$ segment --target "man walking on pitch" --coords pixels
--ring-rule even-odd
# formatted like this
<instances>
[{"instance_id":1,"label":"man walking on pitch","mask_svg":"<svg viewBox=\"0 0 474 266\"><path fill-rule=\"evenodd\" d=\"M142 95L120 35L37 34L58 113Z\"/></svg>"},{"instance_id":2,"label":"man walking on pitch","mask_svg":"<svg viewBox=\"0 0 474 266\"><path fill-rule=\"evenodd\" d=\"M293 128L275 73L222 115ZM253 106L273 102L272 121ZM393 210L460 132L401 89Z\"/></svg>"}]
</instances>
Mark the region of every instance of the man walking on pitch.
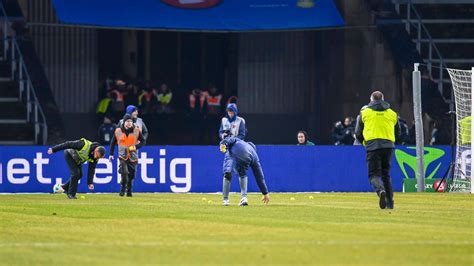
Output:
<instances>
[{"instance_id":1,"label":"man walking on pitch","mask_svg":"<svg viewBox=\"0 0 474 266\"><path fill-rule=\"evenodd\" d=\"M90 190L94 189L93 181L96 165L99 159L104 157L105 153L105 148L98 143L90 141L82 137L80 140L72 141L68 141L48 149L48 155L61 150L64 150L64 156L67 164L70 170L71 176L69 180L65 184L61 185L62 190L58 191L67 193L68 199L77 199L76 194L79 180L82 178L82 164L89 161L87 185Z\"/></svg>"},{"instance_id":2,"label":"man walking on pitch","mask_svg":"<svg viewBox=\"0 0 474 266\"><path fill-rule=\"evenodd\" d=\"M245 121L242 117L238 116L238 112L237 105L233 103L227 105L226 112L226 116L222 118L221 125L219 131L219 135L222 141L226 136L232 136L244 140L247 132ZM223 163L223 204L228 206L229 202L228 195L229 194L234 162L228 152L226 151ZM244 206L248 205L247 194L247 186L248 180L246 175L238 180L241 188L241 199L239 205Z\"/></svg>"},{"instance_id":3,"label":"man walking on pitch","mask_svg":"<svg viewBox=\"0 0 474 266\"><path fill-rule=\"evenodd\" d=\"M220 151L224 153L228 153L231 158L234 162L234 166L241 180L243 179L248 180L246 173L249 167L251 168L255 177L258 186L263 196L262 200L265 204L269 202L269 194L268 189L265 182L264 176L260 162L257 154L255 145L250 142L246 142L238 138L230 136L226 136L220 143ZM229 190L223 190L224 198L228 198ZM228 201L226 205L224 200L224 206L228 206Z\"/></svg>"},{"instance_id":4,"label":"man walking on pitch","mask_svg":"<svg viewBox=\"0 0 474 266\"><path fill-rule=\"evenodd\" d=\"M392 156L395 140L400 134L400 128L397 114L390 108L390 104L384 101L384 95L381 91L376 91L371 94L370 103L362 108L358 117L355 132L357 139L366 147L366 159L368 167L368 174L370 183L379 197L379 205L381 209L387 208L394 209L393 193L390 173Z\"/></svg>"},{"instance_id":5,"label":"man walking on pitch","mask_svg":"<svg viewBox=\"0 0 474 266\"><path fill-rule=\"evenodd\" d=\"M119 172L121 175L121 187L119 195L124 196L126 191L127 197L132 197L132 193L133 179L135 178L137 161L138 161L138 153L137 149L141 148L146 143L138 127L134 127L133 123L133 119L131 115L125 114L123 118L123 125L115 130L115 136L112 140L110 146L110 153L109 160L112 161L114 157L113 156L115 149L115 145L118 144L119 149L118 153L120 162L119 168Z\"/></svg>"}]
</instances>

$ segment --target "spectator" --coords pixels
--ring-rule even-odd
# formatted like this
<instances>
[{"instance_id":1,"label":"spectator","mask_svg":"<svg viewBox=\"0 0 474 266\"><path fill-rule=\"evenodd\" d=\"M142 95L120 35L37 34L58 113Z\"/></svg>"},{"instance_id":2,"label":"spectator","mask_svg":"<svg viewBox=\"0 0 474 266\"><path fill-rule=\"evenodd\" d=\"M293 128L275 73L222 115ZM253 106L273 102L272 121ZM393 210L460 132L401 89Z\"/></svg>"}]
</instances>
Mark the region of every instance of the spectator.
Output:
<instances>
[{"instance_id":1,"label":"spectator","mask_svg":"<svg viewBox=\"0 0 474 266\"><path fill-rule=\"evenodd\" d=\"M219 116L221 115L222 105L222 94L219 93L216 87L212 84L211 84L209 88L209 92L206 96L207 109L207 113L210 115L214 115Z\"/></svg>"},{"instance_id":2,"label":"spectator","mask_svg":"<svg viewBox=\"0 0 474 266\"><path fill-rule=\"evenodd\" d=\"M104 145L109 145L112 138L114 134L114 131L116 127L115 124L113 124L110 118L106 116L105 116L103 120L103 124L100 126L98 131L99 137L99 142Z\"/></svg>"},{"instance_id":3,"label":"spectator","mask_svg":"<svg viewBox=\"0 0 474 266\"><path fill-rule=\"evenodd\" d=\"M149 84L147 84L143 90L141 92L138 97L138 106L141 111L142 115L146 116L147 115L154 113L155 110L157 106L157 100L155 97L156 92L153 90Z\"/></svg>"},{"instance_id":4,"label":"spectator","mask_svg":"<svg viewBox=\"0 0 474 266\"><path fill-rule=\"evenodd\" d=\"M406 145L410 143L410 134L408 126L406 120L405 120L400 117L398 117L401 133L399 137L397 138L396 143L397 144L402 145Z\"/></svg>"},{"instance_id":5,"label":"spectator","mask_svg":"<svg viewBox=\"0 0 474 266\"><path fill-rule=\"evenodd\" d=\"M341 123L341 121L337 121L334 125L334 127L332 131L332 136L334 143L334 145L353 145L355 139L354 136L354 119L351 117L347 117L344 119L344 123Z\"/></svg>"},{"instance_id":6,"label":"spectator","mask_svg":"<svg viewBox=\"0 0 474 266\"><path fill-rule=\"evenodd\" d=\"M204 92L198 89L194 89L189 96L189 105L190 111L195 113L204 114L205 112L205 108L206 98L207 92Z\"/></svg>"},{"instance_id":7,"label":"spectator","mask_svg":"<svg viewBox=\"0 0 474 266\"><path fill-rule=\"evenodd\" d=\"M206 125L206 135L210 140L206 142L213 144L216 143L218 139L218 135L214 128L217 123L218 125L221 118L222 104L222 96L217 89L212 83L209 88L209 92L206 97L207 110Z\"/></svg>"},{"instance_id":8,"label":"spectator","mask_svg":"<svg viewBox=\"0 0 474 266\"><path fill-rule=\"evenodd\" d=\"M98 104L96 108L96 113L99 117L99 121L104 119L104 117L109 116L109 117L112 116L113 112L113 100L111 97L110 93L107 93L106 97L101 100Z\"/></svg>"},{"instance_id":9,"label":"spectator","mask_svg":"<svg viewBox=\"0 0 474 266\"><path fill-rule=\"evenodd\" d=\"M433 127L431 133L430 145L440 145L442 141L442 135L440 127L440 122L436 121L433 122Z\"/></svg>"},{"instance_id":10,"label":"spectator","mask_svg":"<svg viewBox=\"0 0 474 266\"><path fill-rule=\"evenodd\" d=\"M112 85L112 89L110 92L110 96L113 100L113 107L114 117L121 117L125 109L125 104L124 100L125 92L125 82L121 80L117 80L113 86Z\"/></svg>"},{"instance_id":11,"label":"spectator","mask_svg":"<svg viewBox=\"0 0 474 266\"><path fill-rule=\"evenodd\" d=\"M298 144L296 145L306 145L311 146L316 145L313 142L309 141L307 136L307 132L303 130L301 130L297 132L297 138Z\"/></svg>"},{"instance_id":12,"label":"spectator","mask_svg":"<svg viewBox=\"0 0 474 266\"><path fill-rule=\"evenodd\" d=\"M157 112L160 113L170 113L171 111L170 105L172 98L173 95L168 85L164 83L162 83L159 90L157 93L156 98L157 96L158 107Z\"/></svg>"},{"instance_id":13,"label":"spectator","mask_svg":"<svg viewBox=\"0 0 474 266\"><path fill-rule=\"evenodd\" d=\"M238 97L236 96L230 96L227 100L226 104L234 103L238 105Z\"/></svg>"},{"instance_id":14,"label":"spectator","mask_svg":"<svg viewBox=\"0 0 474 266\"><path fill-rule=\"evenodd\" d=\"M190 120L188 124L190 127L190 131L192 136L192 140L193 144L201 144L203 139L204 131L204 121L206 113L205 114L206 108L205 110L206 98L207 92L203 92L198 89L194 89L189 96L189 110L190 108L189 118Z\"/></svg>"},{"instance_id":15,"label":"spectator","mask_svg":"<svg viewBox=\"0 0 474 266\"><path fill-rule=\"evenodd\" d=\"M125 105L137 105L138 103L138 86L141 85L136 82L134 83L130 83L125 86L124 99Z\"/></svg>"}]
</instances>

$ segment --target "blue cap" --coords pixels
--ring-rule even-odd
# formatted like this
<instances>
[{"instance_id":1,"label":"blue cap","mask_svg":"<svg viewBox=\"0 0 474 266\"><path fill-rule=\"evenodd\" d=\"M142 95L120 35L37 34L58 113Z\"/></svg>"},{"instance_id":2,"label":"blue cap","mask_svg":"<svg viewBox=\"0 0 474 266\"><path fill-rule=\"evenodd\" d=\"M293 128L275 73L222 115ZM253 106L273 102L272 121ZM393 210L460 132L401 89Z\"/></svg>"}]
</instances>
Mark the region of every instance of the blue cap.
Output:
<instances>
[{"instance_id":1,"label":"blue cap","mask_svg":"<svg viewBox=\"0 0 474 266\"><path fill-rule=\"evenodd\" d=\"M128 105L126 108L126 113L129 114L130 114L137 110L137 107L133 105Z\"/></svg>"}]
</instances>

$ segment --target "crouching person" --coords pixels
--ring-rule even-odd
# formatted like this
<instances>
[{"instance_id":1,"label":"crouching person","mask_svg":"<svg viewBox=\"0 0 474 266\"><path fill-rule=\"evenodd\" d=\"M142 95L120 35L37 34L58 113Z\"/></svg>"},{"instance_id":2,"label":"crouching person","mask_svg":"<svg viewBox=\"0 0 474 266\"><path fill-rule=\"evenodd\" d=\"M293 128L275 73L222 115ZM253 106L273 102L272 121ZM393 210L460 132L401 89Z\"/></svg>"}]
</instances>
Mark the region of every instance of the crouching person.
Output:
<instances>
[{"instance_id":1,"label":"crouching person","mask_svg":"<svg viewBox=\"0 0 474 266\"><path fill-rule=\"evenodd\" d=\"M256 180L258 186L263 196L262 200L265 204L269 202L269 192L267 187L262 169L259 158L257 154L255 145L251 142L246 142L238 138L230 136L226 136L220 143L220 151L224 153L228 152L234 163L233 166L235 170L238 174L241 179L247 179L247 171L249 167L251 168ZM224 199L228 198L229 190L224 190L223 193L224 200L223 205L226 206L230 203L227 201ZM248 203L244 205L245 207Z\"/></svg>"},{"instance_id":2,"label":"crouching person","mask_svg":"<svg viewBox=\"0 0 474 266\"><path fill-rule=\"evenodd\" d=\"M126 192L127 197L132 197L132 191L133 183L136 173L136 167L138 159L138 149L142 147L145 143L145 141L138 127L134 127L133 118L127 113L123 118L123 124L115 130L115 136L112 140L110 146L110 154L109 159L111 162L114 158L115 145L118 145L119 167L119 172L121 175L121 187L119 196L124 196Z\"/></svg>"},{"instance_id":3,"label":"crouching person","mask_svg":"<svg viewBox=\"0 0 474 266\"><path fill-rule=\"evenodd\" d=\"M105 153L105 148L98 143L90 141L82 137L80 140L72 141L67 141L48 149L48 155L64 149L64 157L70 171L70 178L66 183L61 185L61 190L58 192L66 192L68 199L77 199L76 195L79 181L82 177L83 174L82 169L82 165L87 162L89 162L87 183L89 190L94 190L93 180L97 163L99 159L104 157Z\"/></svg>"}]
</instances>

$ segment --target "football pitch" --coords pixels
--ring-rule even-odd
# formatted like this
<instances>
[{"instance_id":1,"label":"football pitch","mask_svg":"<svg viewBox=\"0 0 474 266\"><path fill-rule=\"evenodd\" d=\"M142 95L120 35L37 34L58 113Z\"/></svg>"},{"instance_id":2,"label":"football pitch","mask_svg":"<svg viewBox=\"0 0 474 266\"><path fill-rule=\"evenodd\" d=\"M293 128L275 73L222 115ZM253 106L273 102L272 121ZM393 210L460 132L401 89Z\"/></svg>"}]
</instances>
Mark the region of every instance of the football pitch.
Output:
<instances>
[{"instance_id":1,"label":"football pitch","mask_svg":"<svg viewBox=\"0 0 474 266\"><path fill-rule=\"evenodd\" d=\"M231 206L221 206L221 196L217 194L148 194L136 193L133 198L122 198L115 194L87 194L77 200L67 200L65 195L38 194L22 195L0 195L0 264L99 265L150 264L252 264L296 264L423 265L474 265L474 197L469 194L409 194L395 193L395 210L380 210L375 193L272 193L270 204L265 205L260 202L261 195L249 194L249 207L238 207L239 195L231 194Z\"/></svg>"}]
</instances>

